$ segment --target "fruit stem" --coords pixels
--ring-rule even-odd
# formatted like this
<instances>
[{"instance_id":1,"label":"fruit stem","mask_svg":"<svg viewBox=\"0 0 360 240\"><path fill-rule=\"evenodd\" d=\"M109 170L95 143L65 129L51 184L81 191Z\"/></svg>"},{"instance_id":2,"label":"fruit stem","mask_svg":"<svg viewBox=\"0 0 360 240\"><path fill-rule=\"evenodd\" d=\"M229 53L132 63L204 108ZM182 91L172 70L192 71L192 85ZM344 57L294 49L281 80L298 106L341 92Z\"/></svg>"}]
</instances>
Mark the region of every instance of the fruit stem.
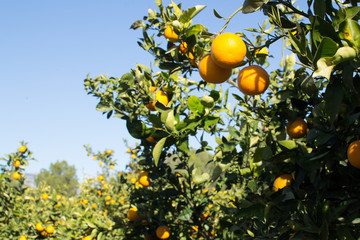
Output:
<instances>
[{"instance_id":1,"label":"fruit stem","mask_svg":"<svg viewBox=\"0 0 360 240\"><path fill-rule=\"evenodd\" d=\"M218 34L221 34L226 28L230 21L236 14L242 10L242 7L241 7L237 9L234 13L230 15L230 17L224 19L228 19L227 20L223 27L219 32Z\"/></svg>"}]
</instances>

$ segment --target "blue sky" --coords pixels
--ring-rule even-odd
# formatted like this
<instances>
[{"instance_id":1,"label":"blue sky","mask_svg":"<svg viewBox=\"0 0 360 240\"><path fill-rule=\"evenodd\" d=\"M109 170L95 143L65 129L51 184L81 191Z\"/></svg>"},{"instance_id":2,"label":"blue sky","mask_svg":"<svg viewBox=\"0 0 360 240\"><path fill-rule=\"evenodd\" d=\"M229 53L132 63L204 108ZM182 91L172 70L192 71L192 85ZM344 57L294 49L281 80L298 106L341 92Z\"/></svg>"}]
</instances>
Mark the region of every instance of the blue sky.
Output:
<instances>
[{"instance_id":1,"label":"blue sky","mask_svg":"<svg viewBox=\"0 0 360 240\"><path fill-rule=\"evenodd\" d=\"M113 0L97 1L99 0L55 1L36 0L32 1L15 0L0 2L0 27L1 31L0 46L0 81L1 85L0 104L1 113L0 124L0 156L16 151L19 146L19 142L25 140L37 161L31 162L26 171L28 173L38 173L41 168L48 168L51 162L66 160L71 165L75 165L79 178L85 175L94 176L100 169L97 163L86 156L83 144L90 144L94 150L113 149L118 160L117 169L122 170L129 161L123 139L127 139L130 145L135 145L135 140L129 136L124 121L116 118L108 119L95 109L98 100L87 95L83 86L83 81L88 73L92 77L102 74L118 77L127 72L138 63L149 65L152 60L151 56L139 47L136 42L141 36L141 31L129 30L130 25L144 16L149 8L156 9L155 1L149 0L125 1ZM195 19L195 23L203 23L211 32L218 32L225 22L212 15L215 8L222 16L228 16L243 3L235 0L215 1L197 0L190 3L184 1L183 9L195 5L208 5ZM265 19L261 13L246 14L238 14L232 21L226 31L232 32L241 31L245 28L255 27ZM171 1L163 1L165 5ZM197 75L193 79L199 79Z\"/></svg>"}]
</instances>

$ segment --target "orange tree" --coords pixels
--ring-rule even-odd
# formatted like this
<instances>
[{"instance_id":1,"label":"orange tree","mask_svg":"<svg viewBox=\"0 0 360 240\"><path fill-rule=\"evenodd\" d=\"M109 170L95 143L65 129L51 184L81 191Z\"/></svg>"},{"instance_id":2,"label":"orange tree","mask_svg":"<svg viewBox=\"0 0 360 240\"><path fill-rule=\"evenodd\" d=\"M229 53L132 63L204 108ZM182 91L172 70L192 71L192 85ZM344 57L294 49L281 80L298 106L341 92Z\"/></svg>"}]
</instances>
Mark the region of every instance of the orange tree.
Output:
<instances>
[{"instance_id":1,"label":"orange tree","mask_svg":"<svg viewBox=\"0 0 360 240\"><path fill-rule=\"evenodd\" d=\"M196 6L185 10L173 2L167 7L157 0L157 10L149 10L147 16L131 25L132 29L142 29L143 36L138 43L145 50L154 56L155 69L140 64L119 78L101 75L94 78L87 77L84 81L86 92L100 99L96 109L109 117L114 116L123 119L131 136L142 141L138 148L138 167L140 172L145 172L151 182L149 186L131 190L130 203L134 212L128 225L127 239L164 239L168 238L187 239L356 239L360 237L359 201L360 197L359 143L360 89L359 65L360 27L358 23L360 9L355 1L346 2L323 0L307 1L308 9L299 9L287 0L262 1L248 0L226 20L224 27L217 33L210 33L204 25L191 23L193 18L206 6ZM247 14L261 9L268 18L268 22L256 29L248 29L256 38L249 37L244 33L233 34L245 41L246 49L234 37L229 40L221 40L220 49L211 46L221 36L232 17L239 12ZM269 73L264 69L267 65L268 52L278 40L284 41L284 45L290 52L280 64L279 68ZM242 49L245 59L237 60L237 56L227 55L227 50L233 47ZM167 95L167 102L157 99L157 91ZM205 81L194 81L193 77L198 78L198 70ZM218 12L214 11L215 17L223 18ZM155 101L152 109L145 107Z\"/></svg>"}]
</instances>

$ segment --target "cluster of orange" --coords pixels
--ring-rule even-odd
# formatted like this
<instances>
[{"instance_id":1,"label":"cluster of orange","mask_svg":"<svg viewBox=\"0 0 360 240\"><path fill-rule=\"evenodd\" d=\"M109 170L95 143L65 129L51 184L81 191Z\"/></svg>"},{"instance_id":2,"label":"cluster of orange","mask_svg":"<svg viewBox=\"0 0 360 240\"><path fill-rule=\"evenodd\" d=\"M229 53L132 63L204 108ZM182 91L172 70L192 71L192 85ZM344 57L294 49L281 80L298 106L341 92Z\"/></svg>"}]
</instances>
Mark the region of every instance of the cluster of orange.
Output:
<instances>
[{"instance_id":1,"label":"cluster of orange","mask_svg":"<svg viewBox=\"0 0 360 240\"><path fill-rule=\"evenodd\" d=\"M212 43L211 48L211 53L202 58L199 65L200 76L207 82L217 84L225 82L232 74L232 69L240 66L246 56L247 50L245 43L238 35L231 33L224 33L217 36ZM262 67L255 65L251 65L244 68L238 73L237 82L240 91L246 95L257 95L262 93L269 87L269 75Z\"/></svg>"},{"instance_id":2,"label":"cluster of orange","mask_svg":"<svg viewBox=\"0 0 360 240\"><path fill-rule=\"evenodd\" d=\"M155 233L157 238L160 239L168 239L170 236L170 229L166 226L161 225L157 227ZM135 221L141 218L141 215L139 214L137 209L132 207L132 208L129 209L127 213L127 216L130 221ZM153 239L151 235L152 234L149 234L145 236L144 239L147 240ZM146 225L147 223L146 219L142 219L142 221L141 221L143 225Z\"/></svg>"},{"instance_id":3,"label":"cluster of orange","mask_svg":"<svg viewBox=\"0 0 360 240\"><path fill-rule=\"evenodd\" d=\"M15 171L12 176L15 180L16 180L20 179L21 175L18 171ZM15 165L16 170L18 170L21 165L21 161L19 160L17 160L13 162L14 167ZM21 154L23 154L27 151L27 147L25 146L20 146L18 150Z\"/></svg>"}]
</instances>

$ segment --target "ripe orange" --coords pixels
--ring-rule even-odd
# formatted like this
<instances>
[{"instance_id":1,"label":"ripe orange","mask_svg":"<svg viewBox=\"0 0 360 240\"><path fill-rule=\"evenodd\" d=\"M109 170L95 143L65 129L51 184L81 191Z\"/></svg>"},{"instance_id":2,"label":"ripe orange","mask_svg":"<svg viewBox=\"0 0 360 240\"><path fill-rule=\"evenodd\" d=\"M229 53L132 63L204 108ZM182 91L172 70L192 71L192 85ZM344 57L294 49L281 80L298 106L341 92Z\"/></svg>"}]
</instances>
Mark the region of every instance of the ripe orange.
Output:
<instances>
[{"instance_id":1,"label":"ripe orange","mask_svg":"<svg viewBox=\"0 0 360 240\"><path fill-rule=\"evenodd\" d=\"M108 150L105 152L109 155L112 154L112 150Z\"/></svg>"},{"instance_id":2,"label":"ripe orange","mask_svg":"<svg viewBox=\"0 0 360 240\"><path fill-rule=\"evenodd\" d=\"M231 33L224 33L217 36L214 40L211 46L211 56L214 62L219 66L223 68L233 68L239 66L244 59L247 51L246 46L244 42L238 35Z\"/></svg>"},{"instance_id":3,"label":"ripe orange","mask_svg":"<svg viewBox=\"0 0 360 240\"><path fill-rule=\"evenodd\" d=\"M262 93L268 88L269 84L269 76L267 72L262 67L255 65L252 65L245 67L239 72L238 79L238 86L241 92L245 94L246 95L257 95Z\"/></svg>"},{"instance_id":4,"label":"ripe orange","mask_svg":"<svg viewBox=\"0 0 360 240\"><path fill-rule=\"evenodd\" d=\"M138 210L134 208L130 208L128 212L127 211L127 216L130 221L136 221L139 217L140 219L140 216L137 212Z\"/></svg>"},{"instance_id":5,"label":"ripe orange","mask_svg":"<svg viewBox=\"0 0 360 240\"><path fill-rule=\"evenodd\" d=\"M43 193L42 195L42 199L45 200L48 198L48 194L47 193Z\"/></svg>"},{"instance_id":6,"label":"ripe orange","mask_svg":"<svg viewBox=\"0 0 360 240\"><path fill-rule=\"evenodd\" d=\"M12 176L15 180L21 179L19 178L21 177L20 173L16 172L14 172Z\"/></svg>"},{"instance_id":7,"label":"ripe orange","mask_svg":"<svg viewBox=\"0 0 360 240\"><path fill-rule=\"evenodd\" d=\"M47 226L46 228L46 232L50 234L54 233L55 230L53 226Z\"/></svg>"},{"instance_id":8,"label":"ripe orange","mask_svg":"<svg viewBox=\"0 0 360 240\"><path fill-rule=\"evenodd\" d=\"M149 173L147 172L142 172L139 177L139 180L138 180L141 185L145 187L148 187L151 183L151 181L149 177L148 176Z\"/></svg>"},{"instance_id":9,"label":"ripe orange","mask_svg":"<svg viewBox=\"0 0 360 240\"><path fill-rule=\"evenodd\" d=\"M18 160L16 160L13 164L17 169L21 164L22 163Z\"/></svg>"},{"instance_id":10,"label":"ripe orange","mask_svg":"<svg viewBox=\"0 0 360 240\"><path fill-rule=\"evenodd\" d=\"M88 200L86 198L84 201L83 199L83 204L87 204L88 202Z\"/></svg>"},{"instance_id":11,"label":"ripe orange","mask_svg":"<svg viewBox=\"0 0 360 240\"><path fill-rule=\"evenodd\" d=\"M111 196L107 196L105 199L109 201L110 199L111 201Z\"/></svg>"},{"instance_id":12,"label":"ripe orange","mask_svg":"<svg viewBox=\"0 0 360 240\"><path fill-rule=\"evenodd\" d=\"M355 140L357 141L353 141L349 146L347 150L347 157L351 165L355 167L356 168L360 168L360 140Z\"/></svg>"},{"instance_id":13,"label":"ripe orange","mask_svg":"<svg viewBox=\"0 0 360 240\"><path fill-rule=\"evenodd\" d=\"M93 156L93 160L96 160L97 159L96 156Z\"/></svg>"},{"instance_id":14,"label":"ripe orange","mask_svg":"<svg viewBox=\"0 0 360 240\"><path fill-rule=\"evenodd\" d=\"M131 157L132 159L136 158L136 154L132 154Z\"/></svg>"},{"instance_id":15,"label":"ripe orange","mask_svg":"<svg viewBox=\"0 0 360 240\"><path fill-rule=\"evenodd\" d=\"M41 232L44 231L44 227L43 227L41 222L40 222L38 223L37 223L35 227L37 231Z\"/></svg>"},{"instance_id":16,"label":"ripe orange","mask_svg":"<svg viewBox=\"0 0 360 240\"><path fill-rule=\"evenodd\" d=\"M286 129L287 133L291 138L295 138L295 139L304 137L307 133L308 129L307 124L303 119L298 118L292 122L289 122Z\"/></svg>"},{"instance_id":17,"label":"ripe orange","mask_svg":"<svg viewBox=\"0 0 360 240\"><path fill-rule=\"evenodd\" d=\"M185 42L181 42L181 44L179 45L179 49L184 55L187 51L187 43Z\"/></svg>"},{"instance_id":18,"label":"ripe orange","mask_svg":"<svg viewBox=\"0 0 360 240\"><path fill-rule=\"evenodd\" d=\"M20 153L25 153L27 149L26 146L20 146L18 150L19 150Z\"/></svg>"},{"instance_id":19,"label":"ripe orange","mask_svg":"<svg viewBox=\"0 0 360 240\"><path fill-rule=\"evenodd\" d=\"M96 209L96 203L93 203L92 206L93 209Z\"/></svg>"},{"instance_id":20,"label":"ripe orange","mask_svg":"<svg viewBox=\"0 0 360 240\"><path fill-rule=\"evenodd\" d=\"M104 177L100 175L98 177L99 182L100 181L104 180Z\"/></svg>"},{"instance_id":21,"label":"ripe orange","mask_svg":"<svg viewBox=\"0 0 360 240\"><path fill-rule=\"evenodd\" d=\"M289 186L291 185L292 177L290 174L283 174L281 175L275 179L273 186L273 189L275 192L287 186Z\"/></svg>"},{"instance_id":22,"label":"ripe orange","mask_svg":"<svg viewBox=\"0 0 360 240\"><path fill-rule=\"evenodd\" d=\"M135 177L132 177L131 180L132 183L136 183L136 181L137 181Z\"/></svg>"},{"instance_id":23,"label":"ripe orange","mask_svg":"<svg viewBox=\"0 0 360 240\"><path fill-rule=\"evenodd\" d=\"M130 153L131 151L131 149L129 147L127 150L127 153Z\"/></svg>"},{"instance_id":24,"label":"ripe orange","mask_svg":"<svg viewBox=\"0 0 360 240\"><path fill-rule=\"evenodd\" d=\"M109 169L110 168L112 171L114 169L114 165L110 165Z\"/></svg>"},{"instance_id":25,"label":"ripe orange","mask_svg":"<svg viewBox=\"0 0 360 240\"><path fill-rule=\"evenodd\" d=\"M87 156L91 156L91 155L90 151L88 154L87 152Z\"/></svg>"},{"instance_id":26,"label":"ripe orange","mask_svg":"<svg viewBox=\"0 0 360 240\"><path fill-rule=\"evenodd\" d=\"M20 236L18 240L27 240L27 238L23 235L24 236Z\"/></svg>"},{"instance_id":27,"label":"ripe orange","mask_svg":"<svg viewBox=\"0 0 360 240\"><path fill-rule=\"evenodd\" d=\"M153 101L147 104L146 106L149 110L154 111L156 110L155 107L156 102L158 101L164 105L166 106L168 104L169 100L167 95L162 90L158 90L156 93L155 101Z\"/></svg>"},{"instance_id":28,"label":"ripe orange","mask_svg":"<svg viewBox=\"0 0 360 240\"><path fill-rule=\"evenodd\" d=\"M232 73L232 69L226 69L219 66L214 62L210 55L206 55L206 56L202 58L199 64L199 73L203 80L209 83L213 83L217 84L225 82L231 75Z\"/></svg>"},{"instance_id":29,"label":"ripe orange","mask_svg":"<svg viewBox=\"0 0 360 240\"><path fill-rule=\"evenodd\" d=\"M167 40L171 42L175 42L177 41L179 36L178 35L173 29L170 25L168 25L164 32L164 34Z\"/></svg>"},{"instance_id":30,"label":"ripe orange","mask_svg":"<svg viewBox=\"0 0 360 240\"><path fill-rule=\"evenodd\" d=\"M156 234L157 238L162 239L166 239L170 237L170 231L168 227L164 226L159 226L156 230Z\"/></svg>"},{"instance_id":31,"label":"ripe orange","mask_svg":"<svg viewBox=\"0 0 360 240\"><path fill-rule=\"evenodd\" d=\"M61 205L62 204L58 203L57 202L56 207L60 208L58 207L61 207Z\"/></svg>"},{"instance_id":32,"label":"ripe orange","mask_svg":"<svg viewBox=\"0 0 360 240\"><path fill-rule=\"evenodd\" d=\"M261 55L268 55L268 51L266 47L263 47L263 48L255 50L255 56L257 56L257 57Z\"/></svg>"}]
</instances>

